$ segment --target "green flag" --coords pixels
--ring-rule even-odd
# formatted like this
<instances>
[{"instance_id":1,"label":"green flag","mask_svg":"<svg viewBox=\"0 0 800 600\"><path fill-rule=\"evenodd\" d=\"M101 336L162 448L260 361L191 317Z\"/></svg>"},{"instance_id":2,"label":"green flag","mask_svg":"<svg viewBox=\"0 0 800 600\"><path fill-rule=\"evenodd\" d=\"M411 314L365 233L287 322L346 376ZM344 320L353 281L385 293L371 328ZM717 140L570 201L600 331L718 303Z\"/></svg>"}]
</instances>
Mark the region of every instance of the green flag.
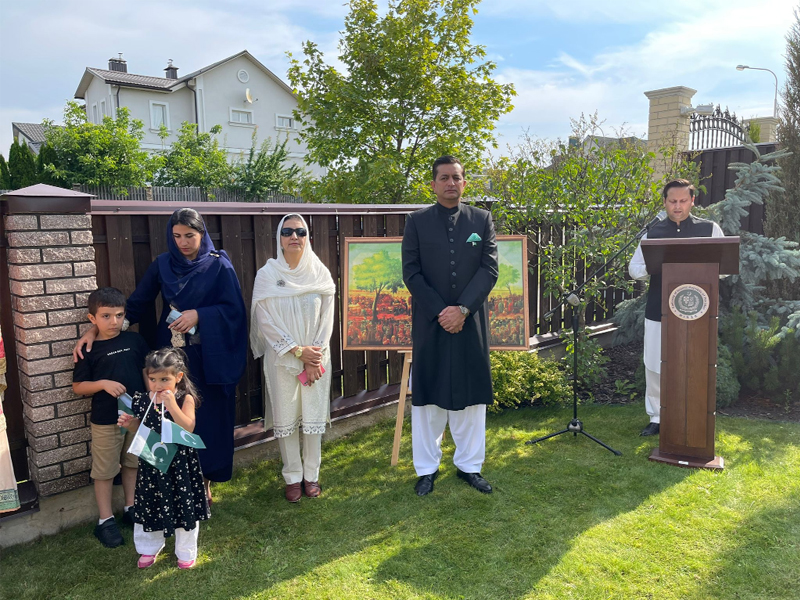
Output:
<instances>
[{"instance_id":1,"label":"green flag","mask_svg":"<svg viewBox=\"0 0 800 600\"><path fill-rule=\"evenodd\" d=\"M199 435L194 434L189 432L174 422L167 419L162 419L162 426L161 442L168 444L178 444L199 449L205 449L206 447Z\"/></svg>"},{"instance_id":2,"label":"green flag","mask_svg":"<svg viewBox=\"0 0 800 600\"><path fill-rule=\"evenodd\" d=\"M133 415L132 404L132 400L131 396L126 393L124 393L117 398L118 402L118 414L126 413L125 414Z\"/></svg>"},{"instance_id":3,"label":"green flag","mask_svg":"<svg viewBox=\"0 0 800 600\"><path fill-rule=\"evenodd\" d=\"M159 433L150 429L142 423L139 428L135 437L130 446L128 452L133 454L163 472L167 471L177 451L176 444L166 444L161 441L161 437Z\"/></svg>"}]
</instances>

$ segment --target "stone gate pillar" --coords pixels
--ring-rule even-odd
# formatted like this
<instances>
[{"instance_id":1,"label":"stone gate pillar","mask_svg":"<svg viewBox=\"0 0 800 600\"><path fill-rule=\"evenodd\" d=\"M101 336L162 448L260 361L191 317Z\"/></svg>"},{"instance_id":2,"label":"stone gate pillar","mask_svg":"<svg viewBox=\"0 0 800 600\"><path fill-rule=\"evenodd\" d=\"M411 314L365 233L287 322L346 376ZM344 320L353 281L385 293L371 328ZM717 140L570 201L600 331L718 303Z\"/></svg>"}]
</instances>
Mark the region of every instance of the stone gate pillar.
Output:
<instances>
[{"instance_id":1,"label":"stone gate pillar","mask_svg":"<svg viewBox=\"0 0 800 600\"><path fill-rule=\"evenodd\" d=\"M90 432L88 418L90 399L77 397L71 390L73 364L71 354L75 341L88 326L86 307L89 293L96 288L94 253L91 226L91 195L46 185L40 184L3 195L8 252L8 268L15 339L31 476L40 494L46 496L76 488L88 484L91 459L89 452Z\"/></svg>"},{"instance_id":2,"label":"stone gate pillar","mask_svg":"<svg viewBox=\"0 0 800 600\"><path fill-rule=\"evenodd\" d=\"M669 161L672 157L663 155L659 149L674 146L678 152L685 152L689 150L690 132L690 112L681 113L681 107L691 107L691 102L696 90L681 86L677 86L645 92L649 102L648 133L648 150L656 155L654 178L659 179L667 170Z\"/></svg>"}]
</instances>

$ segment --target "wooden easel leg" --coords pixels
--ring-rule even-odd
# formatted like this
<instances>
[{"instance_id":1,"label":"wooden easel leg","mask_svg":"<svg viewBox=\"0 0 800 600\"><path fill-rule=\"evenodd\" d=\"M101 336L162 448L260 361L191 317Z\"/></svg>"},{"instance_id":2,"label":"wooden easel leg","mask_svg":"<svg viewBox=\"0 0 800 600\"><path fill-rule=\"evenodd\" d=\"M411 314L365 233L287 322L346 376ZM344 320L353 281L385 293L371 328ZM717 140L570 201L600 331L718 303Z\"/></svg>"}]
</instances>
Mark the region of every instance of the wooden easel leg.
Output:
<instances>
[{"instance_id":1,"label":"wooden easel leg","mask_svg":"<svg viewBox=\"0 0 800 600\"><path fill-rule=\"evenodd\" d=\"M408 388L410 368L412 360L412 353L408 351L405 355L401 380L401 386L398 405L394 438L391 461L391 466L396 466L399 459L399 454L404 418L405 404Z\"/></svg>"}]
</instances>

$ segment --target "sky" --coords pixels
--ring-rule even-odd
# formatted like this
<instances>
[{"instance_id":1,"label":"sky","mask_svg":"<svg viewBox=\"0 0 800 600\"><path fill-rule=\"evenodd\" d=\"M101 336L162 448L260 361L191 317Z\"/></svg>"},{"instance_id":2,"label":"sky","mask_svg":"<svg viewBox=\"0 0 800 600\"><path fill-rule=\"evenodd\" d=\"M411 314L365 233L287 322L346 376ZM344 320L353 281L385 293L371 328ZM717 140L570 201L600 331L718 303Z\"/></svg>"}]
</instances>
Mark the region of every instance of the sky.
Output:
<instances>
[{"instance_id":1,"label":"sky","mask_svg":"<svg viewBox=\"0 0 800 600\"><path fill-rule=\"evenodd\" d=\"M570 135L570 119L597 111L605 136L621 132L646 138L648 105L644 92L678 85L698 90L692 104L717 103L743 117L772 116L775 80L769 72L749 70L736 71L737 63L773 70L781 90L785 82L785 36L794 20L793 11L800 6L799 0L675 0L661 3L632 0L484 0L474 18L472 42L486 47L488 58L496 63L495 79L516 87L513 110L497 123L498 148L493 154L506 154L525 131L538 138L565 139ZM301 44L308 39L318 44L329 64L337 65L337 44L348 9L344 4L322 0L131 0L66 2L62 0L0 0L0 152L7 157L13 122L41 122L45 117L60 123L65 102L73 97L86 66L107 68L108 59L122 52L131 73L162 77L169 58L185 74L246 49L285 81L290 53L301 55Z\"/></svg>"}]
</instances>

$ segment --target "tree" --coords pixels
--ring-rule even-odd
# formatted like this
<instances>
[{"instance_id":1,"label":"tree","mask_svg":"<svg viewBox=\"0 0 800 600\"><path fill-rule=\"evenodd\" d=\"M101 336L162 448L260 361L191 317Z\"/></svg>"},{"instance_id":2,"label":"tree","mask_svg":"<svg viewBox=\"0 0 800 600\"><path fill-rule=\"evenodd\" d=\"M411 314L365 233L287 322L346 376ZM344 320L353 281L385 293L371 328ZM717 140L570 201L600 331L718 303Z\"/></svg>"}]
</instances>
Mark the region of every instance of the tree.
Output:
<instances>
[{"instance_id":1,"label":"tree","mask_svg":"<svg viewBox=\"0 0 800 600\"><path fill-rule=\"evenodd\" d=\"M35 156L24 141L21 144L14 138L9 154L8 169L9 167L11 189L20 189L34 184L38 182L36 171L36 167Z\"/></svg>"},{"instance_id":2,"label":"tree","mask_svg":"<svg viewBox=\"0 0 800 600\"><path fill-rule=\"evenodd\" d=\"M54 148L46 142L40 146L36 161L37 178L39 182L54 186L63 185L63 183L58 181L53 174L58 160L58 156Z\"/></svg>"},{"instance_id":3,"label":"tree","mask_svg":"<svg viewBox=\"0 0 800 600\"><path fill-rule=\"evenodd\" d=\"M385 290L391 289L393 293L403 286L402 267L401 260L390 257L388 250L383 250L365 259L353 268L353 282L356 289L375 293L372 305L372 322L378 322L378 306L381 293Z\"/></svg>"},{"instance_id":4,"label":"tree","mask_svg":"<svg viewBox=\"0 0 800 600\"><path fill-rule=\"evenodd\" d=\"M76 183L98 186L109 186L120 189L130 186L144 186L152 177L153 159L139 146L144 136L142 121L130 118L130 111L125 107L117 108L116 118L105 117L100 125L88 122L84 107L71 100L64 108L64 127L55 126L51 120L43 121L46 143L52 149L56 158L43 166L54 182L66 187Z\"/></svg>"},{"instance_id":5,"label":"tree","mask_svg":"<svg viewBox=\"0 0 800 600\"><path fill-rule=\"evenodd\" d=\"M494 144L493 131L495 120L512 108L513 85L499 85L491 77L497 65L485 59L485 48L469 42L478 0L390 0L386 15L380 18L375 0L351 0L339 46L339 59L347 70L343 74L324 62L323 56L315 42L304 42L302 62L293 57L288 76L299 100L295 116L304 123L301 135L309 149L308 160L329 168L319 185L318 194L338 201L379 203L429 200L430 164L441 154L457 154L471 173L487 147Z\"/></svg>"},{"instance_id":6,"label":"tree","mask_svg":"<svg viewBox=\"0 0 800 600\"><path fill-rule=\"evenodd\" d=\"M782 94L783 105L781 111L777 134L779 147L792 152L779 160L782 171L783 193L775 193L770 197L766 213L765 234L775 238L784 237L789 240L800 242L800 10L796 10L794 22L787 35L786 64L786 86ZM800 281L792 283L786 282L769 286L774 295L785 297L800 297Z\"/></svg>"},{"instance_id":7,"label":"tree","mask_svg":"<svg viewBox=\"0 0 800 600\"><path fill-rule=\"evenodd\" d=\"M297 165L291 164L287 166L288 153L286 149L288 138L281 142L276 141L274 147L268 137L257 150L257 132L253 131L252 144L246 160L239 160L232 168L230 189L242 193L247 201L255 201L265 196L270 192L287 192L298 184L301 171Z\"/></svg>"},{"instance_id":8,"label":"tree","mask_svg":"<svg viewBox=\"0 0 800 600\"><path fill-rule=\"evenodd\" d=\"M9 169L4 156L0 153L0 189L7 190L11 189L11 179Z\"/></svg>"},{"instance_id":9,"label":"tree","mask_svg":"<svg viewBox=\"0 0 800 600\"><path fill-rule=\"evenodd\" d=\"M512 293L511 286L521 280L519 270L512 266L507 264L500 264L498 270L498 278L495 287L499 288L506 287L510 296Z\"/></svg>"},{"instance_id":10,"label":"tree","mask_svg":"<svg viewBox=\"0 0 800 600\"><path fill-rule=\"evenodd\" d=\"M160 154L160 164L155 173L154 184L161 186L173 186L198 187L207 192L213 187L223 187L229 183L231 170L226 153L219 145L218 136L221 131L221 125L214 125L209 132L198 133L198 128L196 124L184 121L179 129L176 141L168 148L164 148ZM166 128L162 126L160 136L163 142L168 135Z\"/></svg>"}]
</instances>

